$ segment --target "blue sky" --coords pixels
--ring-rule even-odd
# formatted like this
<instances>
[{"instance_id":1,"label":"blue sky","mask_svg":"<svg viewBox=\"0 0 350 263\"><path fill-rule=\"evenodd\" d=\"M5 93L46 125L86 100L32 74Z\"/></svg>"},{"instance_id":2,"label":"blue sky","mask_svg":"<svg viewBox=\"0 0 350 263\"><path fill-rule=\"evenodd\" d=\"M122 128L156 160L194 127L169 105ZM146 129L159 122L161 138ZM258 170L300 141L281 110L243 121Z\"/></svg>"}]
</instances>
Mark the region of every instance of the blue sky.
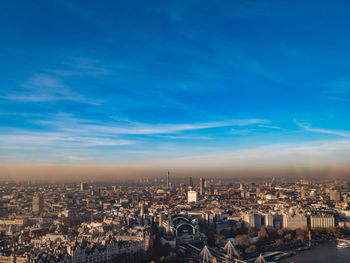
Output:
<instances>
[{"instance_id":1,"label":"blue sky","mask_svg":"<svg viewBox=\"0 0 350 263\"><path fill-rule=\"evenodd\" d=\"M350 21L348 1L161 1L44 1L1 1L0 7L0 162L4 164L15 163L114 163L122 164L155 163L170 160L191 160L209 155L211 162L219 162L222 155L229 155L228 164L240 153L265 151L272 152L277 148L287 154L284 161L299 161L300 154L306 154L311 163L317 163L320 154L327 153L324 159L345 164L350 156L350 124L349 120L350 106Z\"/></svg>"}]
</instances>

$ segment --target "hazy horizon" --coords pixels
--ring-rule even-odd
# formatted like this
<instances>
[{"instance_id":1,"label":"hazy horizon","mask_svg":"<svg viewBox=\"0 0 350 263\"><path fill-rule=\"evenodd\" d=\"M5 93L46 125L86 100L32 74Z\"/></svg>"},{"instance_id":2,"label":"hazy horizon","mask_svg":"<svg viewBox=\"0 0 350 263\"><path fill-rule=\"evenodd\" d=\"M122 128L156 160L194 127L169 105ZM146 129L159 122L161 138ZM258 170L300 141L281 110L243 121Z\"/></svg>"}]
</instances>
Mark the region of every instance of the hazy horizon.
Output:
<instances>
[{"instance_id":1,"label":"hazy horizon","mask_svg":"<svg viewBox=\"0 0 350 263\"><path fill-rule=\"evenodd\" d=\"M238 1L214 3L209 1L136 1L132 3L110 2L102 4L91 1L43 1L16 3L4 0L0 5L0 26L2 33L0 48L0 180L82 180L94 178L105 180L161 176L169 169L173 176L234 177L256 177L337 178L350 177L350 111L349 36L350 18L348 14L350 3L323 1L292 3L277 1Z\"/></svg>"}]
</instances>

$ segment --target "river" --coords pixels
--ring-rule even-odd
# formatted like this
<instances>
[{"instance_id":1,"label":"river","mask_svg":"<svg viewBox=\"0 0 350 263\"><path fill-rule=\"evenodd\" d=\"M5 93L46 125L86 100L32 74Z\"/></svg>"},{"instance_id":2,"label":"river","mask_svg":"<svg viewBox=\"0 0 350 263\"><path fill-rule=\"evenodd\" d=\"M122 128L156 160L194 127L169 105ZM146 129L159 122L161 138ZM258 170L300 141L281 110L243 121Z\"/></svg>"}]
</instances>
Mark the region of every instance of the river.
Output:
<instances>
[{"instance_id":1,"label":"river","mask_svg":"<svg viewBox=\"0 0 350 263\"><path fill-rule=\"evenodd\" d=\"M312 248L311 250L305 251L293 257L278 262L285 263L313 263L324 262L339 263L350 262L350 248L342 248L340 249L336 247L336 243L332 242L324 243Z\"/></svg>"}]
</instances>

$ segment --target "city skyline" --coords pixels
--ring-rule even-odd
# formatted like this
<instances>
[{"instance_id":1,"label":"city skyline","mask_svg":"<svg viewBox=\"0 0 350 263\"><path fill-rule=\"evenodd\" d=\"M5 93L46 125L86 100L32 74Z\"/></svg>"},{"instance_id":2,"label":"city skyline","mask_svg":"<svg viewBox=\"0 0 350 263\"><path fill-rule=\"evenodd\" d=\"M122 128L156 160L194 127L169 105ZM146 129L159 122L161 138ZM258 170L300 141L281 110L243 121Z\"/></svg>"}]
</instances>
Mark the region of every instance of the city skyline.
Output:
<instances>
[{"instance_id":1,"label":"city skyline","mask_svg":"<svg viewBox=\"0 0 350 263\"><path fill-rule=\"evenodd\" d=\"M310 1L306 3L291 3L276 1L224 1L216 4L206 1L159 1L124 3L119 2L100 4L91 1L40 1L17 4L3 0L0 10L0 27L2 32L0 50L1 84L0 95L0 174L2 179L82 179L97 179L149 177L161 176L170 170L172 176L219 177L249 176L334 177L345 177L350 175L350 123L348 119L350 111L349 45L350 39L347 33L350 23L348 13L349 3L338 1Z\"/></svg>"}]
</instances>

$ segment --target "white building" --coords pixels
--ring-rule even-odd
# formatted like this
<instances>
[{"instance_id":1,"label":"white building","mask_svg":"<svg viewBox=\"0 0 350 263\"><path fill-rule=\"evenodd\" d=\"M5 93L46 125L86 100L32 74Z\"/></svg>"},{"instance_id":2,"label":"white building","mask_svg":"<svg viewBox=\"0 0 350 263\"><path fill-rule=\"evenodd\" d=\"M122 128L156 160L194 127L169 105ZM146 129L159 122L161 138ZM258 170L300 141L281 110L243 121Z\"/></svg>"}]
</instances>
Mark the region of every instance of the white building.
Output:
<instances>
[{"instance_id":1,"label":"white building","mask_svg":"<svg viewBox=\"0 0 350 263\"><path fill-rule=\"evenodd\" d=\"M287 215L287 213L283 214L283 228L285 228L293 230L300 228L307 228L307 220L306 216L294 210L296 209L292 208L291 209Z\"/></svg>"},{"instance_id":2,"label":"white building","mask_svg":"<svg viewBox=\"0 0 350 263\"><path fill-rule=\"evenodd\" d=\"M188 191L188 203L189 203L196 202L194 203L198 202L198 195L196 191Z\"/></svg>"},{"instance_id":3,"label":"white building","mask_svg":"<svg viewBox=\"0 0 350 263\"><path fill-rule=\"evenodd\" d=\"M265 224L264 222L264 224L266 228L270 228L270 229L274 228L274 218L273 214L267 213L263 215L264 217Z\"/></svg>"},{"instance_id":4,"label":"white building","mask_svg":"<svg viewBox=\"0 0 350 263\"><path fill-rule=\"evenodd\" d=\"M310 221L310 225L312 229L319 228L327 228L334 227L335 225L334 216L311 216Z\"/></svg>"},{"instance_id":5,"label":"white building","mask_svg":"<svg viewBox=\"0 0 350 263\"><path fill-rule=\"evenodd\" d=\"M253 212L247 212L242 215L242 220L246 228L251 227L257 230L259 230L261 227L262 226L261 221L261 215Z\"/></svg>"}]
</instances>

